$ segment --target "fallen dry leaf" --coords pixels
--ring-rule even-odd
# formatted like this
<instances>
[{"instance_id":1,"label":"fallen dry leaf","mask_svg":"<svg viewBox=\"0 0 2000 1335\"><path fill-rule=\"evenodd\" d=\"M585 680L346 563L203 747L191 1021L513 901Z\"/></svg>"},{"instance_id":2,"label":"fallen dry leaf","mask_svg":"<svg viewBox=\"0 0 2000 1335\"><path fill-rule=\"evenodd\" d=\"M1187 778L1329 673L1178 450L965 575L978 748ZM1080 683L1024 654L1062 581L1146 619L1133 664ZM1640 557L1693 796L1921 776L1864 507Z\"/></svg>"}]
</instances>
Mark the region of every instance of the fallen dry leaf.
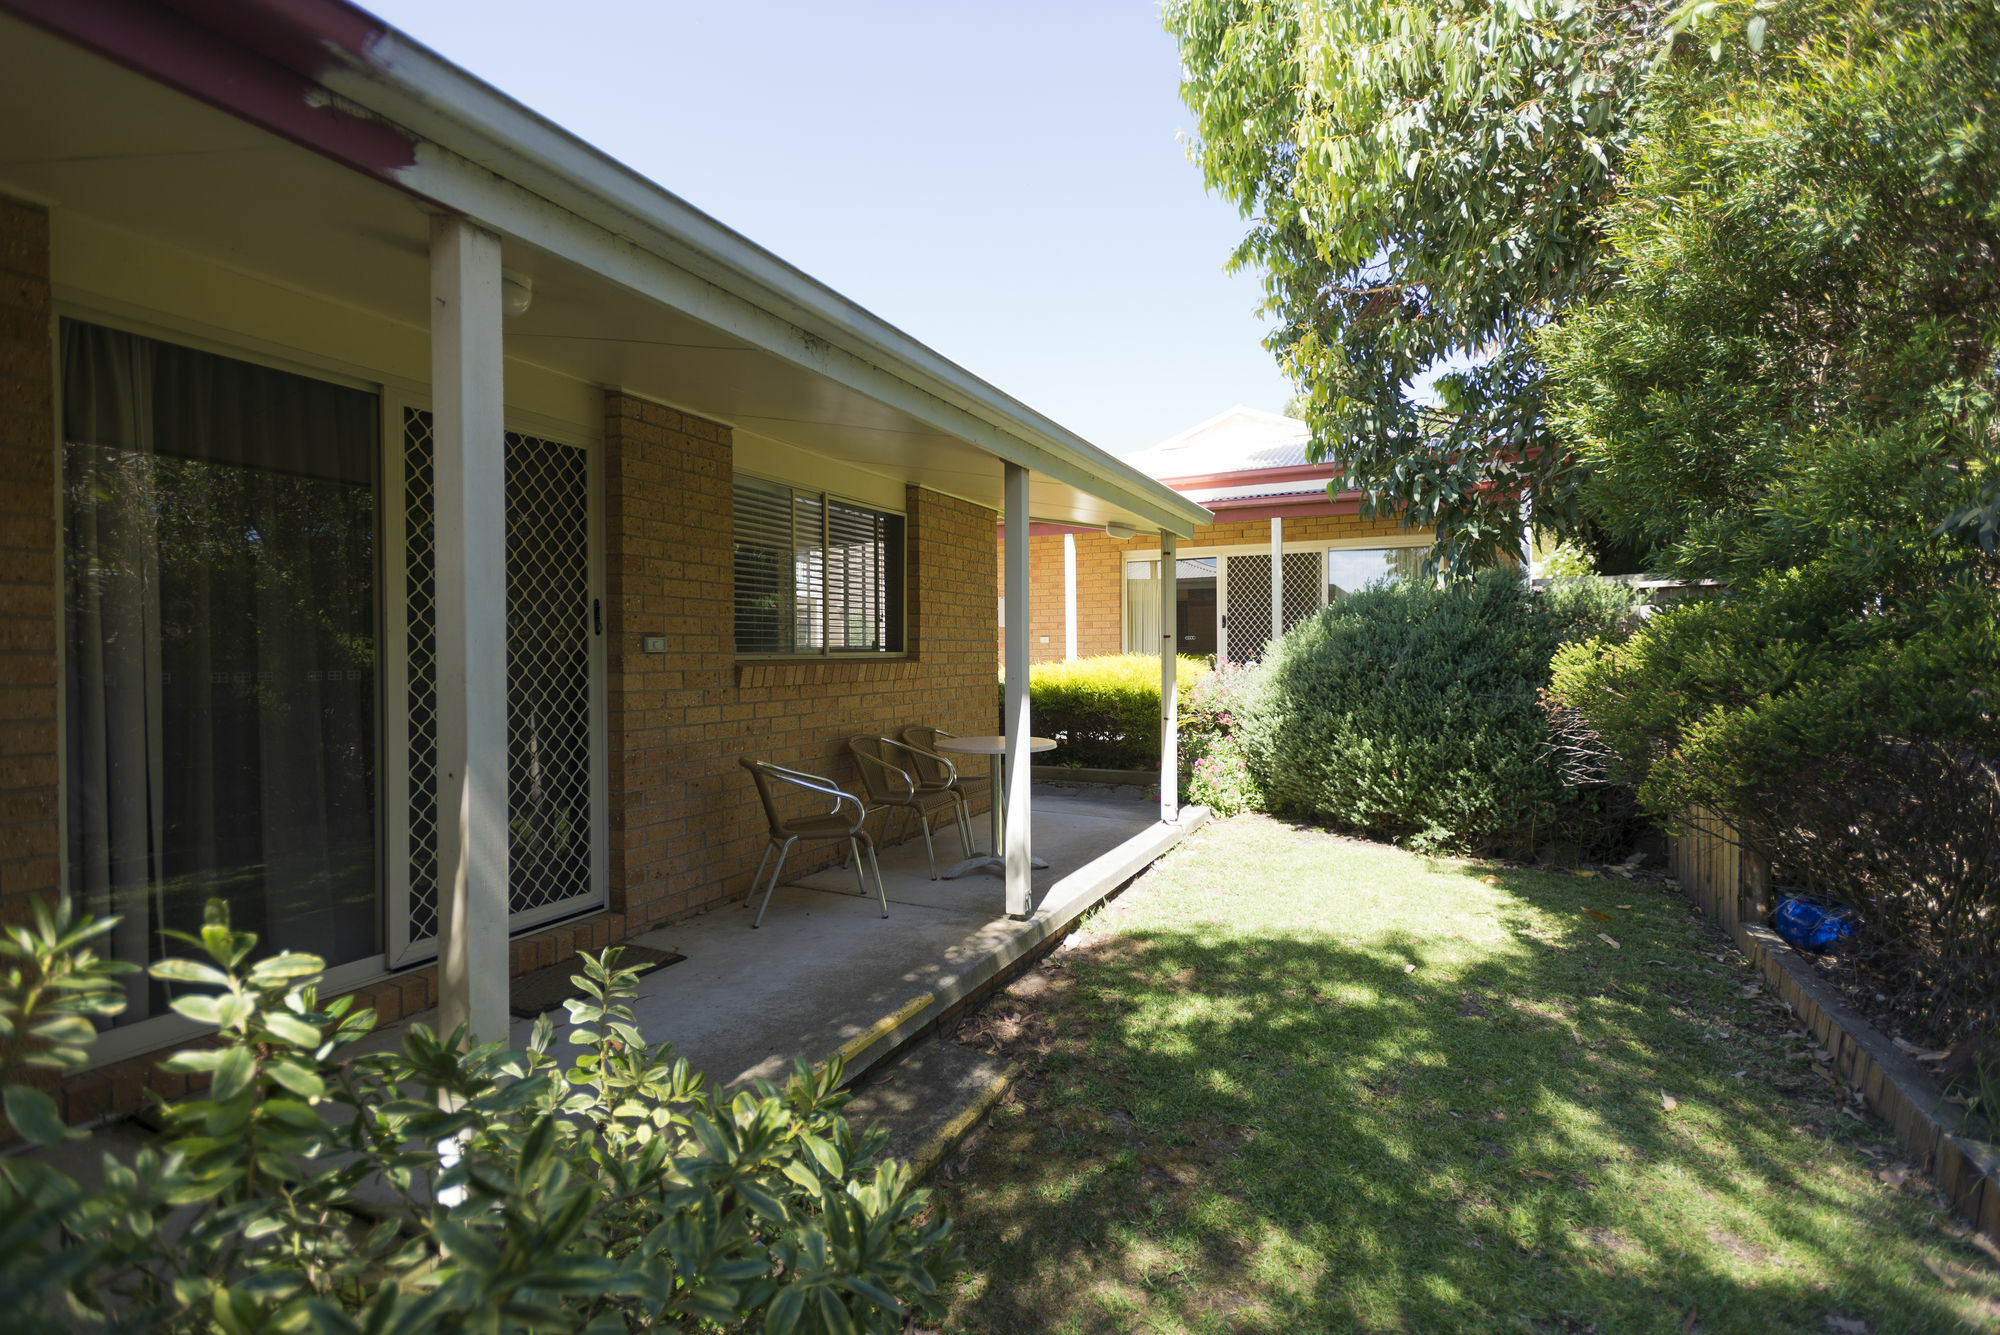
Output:
<instances>
[{"instance_id":1,"label":"fallen dry leaf","mask_svg":"<svg viewBox=\"0 0 2000 1335\"><path fill-rule=\"evenodd\" d=\"M1491 886L1498 886L1502 883L1497 876L1489 875L1480 878L1482 883Z\"/></svg>"},{"instance_id":2,"label":"fallen dry leaf","mask_svg":"<svg viewBox=\"0 0 2000 1335\"><path fill-rule=\"evenodd\" d=\"M1597 873L1591 869L1586 868L1575 871L1575 875L1579 877L1588 879L1596 877Z\"/></svg>"},{"instance_id":3,"label":"fallen dry leaf","mask_svg":"<svg viewBox=\"0 0 2000 1335\"><path fill-rule=\"evenodd\" d=\"M1676 1099L1665 1091L1661 1091L1661 1100L1664 1111L1671 1112L1675 1111L1678 1105Z\"/></svg>"},{"instance_id":4,"label":"fallen dry leaf","mask_svg":"<svg viewBox=\"0 0 2000 1335\"><path fill-rule=\"evenodd\" d=\"M1614 950L1622 948L1619 942L1607 934L1600 932L1596 935Z\"/></svg>"},{"instance_id":5,"label":"fallen dry leaf","mask_svg":"<svg viewBox=\"0 0 2000 1335\"><path fill-rule=\"evenodd\" d=\"M1542 1179L1550 1181L1556 1181L1555 1176L1551 1173L1542 1170L1520 1169L1519 1172L1523 1175Z\"/></svg>"},{"instance_id":6,"label":"fallen dry leaf","mask_svg":"<svg viewBox=\"0 0 2000 1335\"><path fill-rule=\"evenodd\" d=\"M1697 1327L1698 1306L1691 1306L1685 1315L1682 1324L1682 1330L1684 1334L1695 1331Z\"/></svg>"},{"instance_id":7,"label":"fallen dry leaf","mask_svg":"<svg viewBox=\"0 0 2000 1335\"><path fill-rule=\"evenodd\" d=\"M1405 963L1403 971L1407 974L1415 972L1417 966L1412 963Z\"/></svg>"},{"instance_id":8,"label":"fallen dry leaf","mask_svg":"<svg viewBox=\"0 0 2000 1335\"><path fill-rule=\"evenodd\" d=\"M1611 915L1602 912L1595 909L1585 909L1584 912L1590 917L1594 919L1606 922L1612 921Z\"/></svg>"}]
</instances>

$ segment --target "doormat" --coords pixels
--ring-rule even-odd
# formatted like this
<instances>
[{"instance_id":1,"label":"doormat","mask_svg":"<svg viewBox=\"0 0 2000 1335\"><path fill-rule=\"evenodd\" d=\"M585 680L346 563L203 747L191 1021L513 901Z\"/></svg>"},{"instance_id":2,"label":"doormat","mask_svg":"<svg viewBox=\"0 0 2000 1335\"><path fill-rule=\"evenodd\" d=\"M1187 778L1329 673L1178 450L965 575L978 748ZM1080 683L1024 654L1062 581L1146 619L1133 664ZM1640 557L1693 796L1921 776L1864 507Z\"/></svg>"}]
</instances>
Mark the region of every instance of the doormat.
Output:
<instances>
[{"instance_id":1,"label":"doormat","mask_svg":"<svg viewBox=\"0 0 2000 1335\"><path fill-rule=\"evenodd\" d=\"M533 1019L545 1012L560 1007L565 1000L588 995L571 979L584 971L581 958L572 959L539 968L510 980L510 1011L518 1018ZM614 960L614 967L633 970L641 976L684 960L683 954L628 944Z\"/></svg>"}]
</instances>

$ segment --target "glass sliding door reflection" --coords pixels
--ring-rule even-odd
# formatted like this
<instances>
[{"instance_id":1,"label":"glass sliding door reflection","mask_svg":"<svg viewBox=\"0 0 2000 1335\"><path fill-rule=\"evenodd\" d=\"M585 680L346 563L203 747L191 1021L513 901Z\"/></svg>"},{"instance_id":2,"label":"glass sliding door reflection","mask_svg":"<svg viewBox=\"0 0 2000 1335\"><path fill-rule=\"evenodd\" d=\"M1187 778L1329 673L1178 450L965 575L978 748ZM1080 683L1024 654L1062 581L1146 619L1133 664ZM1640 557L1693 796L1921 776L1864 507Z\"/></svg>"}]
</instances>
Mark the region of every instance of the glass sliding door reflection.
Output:
<instances>
[{"instance_id":1,"label":"glass sliding door reflection","mask_svg":"<svg viewBox=\"0 0 2000 1335\"><path fill-rule=\"evenodd\" d=\"M376 515L377 399L366 392L68 319L61 325L67 858L70 892L84 911L120 914L111 953L139 965L182 950L162 934L199 929L208 899L226 900L237 928L258 933L260 953L307 950L337 965L381 953L376 837ZM164 986L133 977L123 1023L165 1011Z\"/></svg>"}]
</instances>

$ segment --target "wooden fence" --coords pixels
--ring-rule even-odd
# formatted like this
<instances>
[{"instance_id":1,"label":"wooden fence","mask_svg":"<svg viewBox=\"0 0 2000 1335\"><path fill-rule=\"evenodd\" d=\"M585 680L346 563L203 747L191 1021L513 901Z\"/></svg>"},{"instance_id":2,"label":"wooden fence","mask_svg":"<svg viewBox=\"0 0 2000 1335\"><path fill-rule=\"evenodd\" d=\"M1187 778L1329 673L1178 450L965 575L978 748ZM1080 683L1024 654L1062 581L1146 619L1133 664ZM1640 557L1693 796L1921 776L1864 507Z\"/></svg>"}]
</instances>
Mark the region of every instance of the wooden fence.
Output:
<instances>
[{"instance_id":1,"label":"wooden fence","mask_svg":"<svg viewBox=\"0 0 2000 1335\"><path fill-rule=\"evenodd\" d=\"M1733 937L1739 937L1739 923L1767 923L1771 907L1770 869L1767 860L1743 845L1731 827L1711 811L1697 810L1686 818L1683 834L1669 839L1668 868L1685 892Z\"/></svg>"}]
</instances>

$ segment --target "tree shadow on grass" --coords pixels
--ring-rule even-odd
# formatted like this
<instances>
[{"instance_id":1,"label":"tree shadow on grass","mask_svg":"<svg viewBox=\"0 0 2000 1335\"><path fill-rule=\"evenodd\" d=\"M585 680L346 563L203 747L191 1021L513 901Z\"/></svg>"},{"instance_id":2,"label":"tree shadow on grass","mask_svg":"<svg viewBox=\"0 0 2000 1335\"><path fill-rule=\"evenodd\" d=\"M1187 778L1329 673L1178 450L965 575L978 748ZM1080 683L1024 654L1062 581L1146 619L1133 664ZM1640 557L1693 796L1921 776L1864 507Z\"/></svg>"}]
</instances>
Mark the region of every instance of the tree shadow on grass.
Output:
<instances>
[{"instance_id":1,"label":"tree shadow on grass","mask_svg":"<svg viewBox=\"0 0 2000 1335\"><path fill-rule=\"evenodd\" d=\"M1599 890L1566 877L1473 867L1500 880L1478 936L1393 930L1346 942L1313 929L1237 932L1217 921L1126 932L1059 955L972 1020L966 1033L1029 1058L1031 1079L961 1161L940 1195L973 1254L950 1328L985 1331L1912 1331L1968 1330L1967 1315L2000 1313L1989 1278L1934 1229L1927 1204L1879 1185L1854 1149L1819 1139L1797 1103L1734 1071L1741 1045L1765 1042L1735 977L1710 957L1721 943L1664 895L1632 904L1619 949L1603 944L1583 910ZM1926 1255L1957 1269L1952 1291L1922 1268Z\"/></svg>"}]
</instances>

